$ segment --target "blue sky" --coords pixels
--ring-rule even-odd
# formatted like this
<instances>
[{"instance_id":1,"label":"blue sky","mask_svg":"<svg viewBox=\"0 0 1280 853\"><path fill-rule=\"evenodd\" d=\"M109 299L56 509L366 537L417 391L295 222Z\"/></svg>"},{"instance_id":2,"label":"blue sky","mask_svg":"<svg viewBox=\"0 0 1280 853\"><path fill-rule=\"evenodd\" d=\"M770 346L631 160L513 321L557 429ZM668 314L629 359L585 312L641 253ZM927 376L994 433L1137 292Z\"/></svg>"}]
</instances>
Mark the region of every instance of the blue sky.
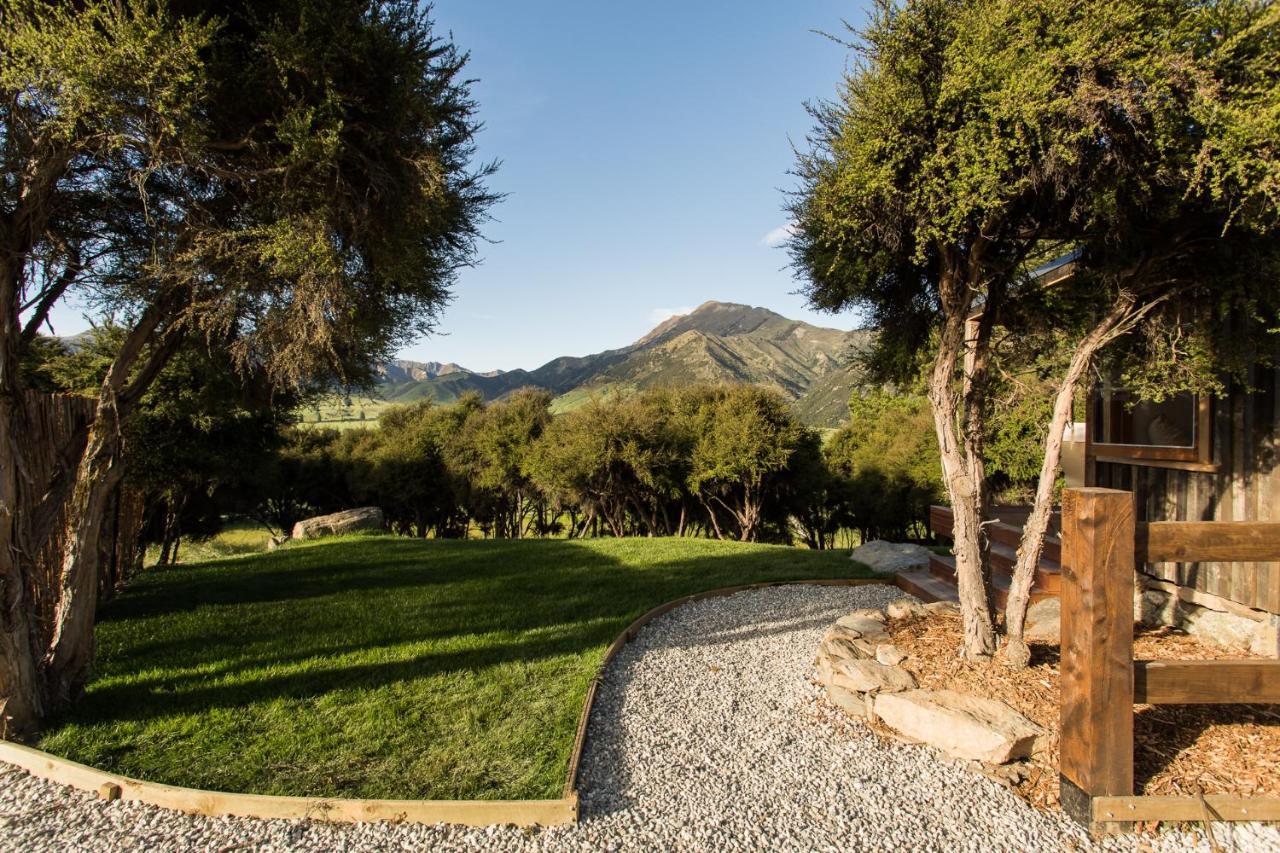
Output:
<instances>
[{"instance_id":1,"label":"blue sky","mask_svg":"<svg viewBox=\"0 0 1280 853\"><path fill-rule=\"evenodd\" d=\"M846 49L812 31L842 32L841 21L862 22L862 3L830 0L644 2L514 2L510 0L436 0L436 26L471 53L470 73L485 128L478 140L481 157L503 161L490 186L508 197L495 208L480 267L462 272L437 334L404 350L405 358L456 362L474 370L533 368L558 355L580 355L627 344L667 315L712 299L762 305L791 317L848 329L858 324L855 317L809 313L788 269L786 254L765 238L785 225L782 189L791 186L792 140L800 144L811 124L802 103L834 94L849 56ZM55 318L58 333L68 334L84 326L69 308Z\"/></svg>"}]
</instances>

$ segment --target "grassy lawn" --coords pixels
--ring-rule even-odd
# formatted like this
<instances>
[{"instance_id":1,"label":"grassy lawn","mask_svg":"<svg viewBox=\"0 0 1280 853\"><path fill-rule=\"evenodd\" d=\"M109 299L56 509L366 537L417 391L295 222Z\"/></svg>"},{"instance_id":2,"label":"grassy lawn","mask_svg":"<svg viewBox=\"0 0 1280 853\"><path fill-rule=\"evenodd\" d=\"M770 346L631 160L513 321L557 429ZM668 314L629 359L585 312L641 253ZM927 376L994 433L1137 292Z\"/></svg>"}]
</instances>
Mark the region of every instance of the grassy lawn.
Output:
<instances>
[{"instance_id":1,"label":"grassy lawn","mask_svg":"<svg viewBox=\"0 0 1280 853\"><path fill-rule=\"evenodd\" d=\"M865 573L843 553L687 539L451 541L368 536L339 539L145 573L101 614L96 677L71 715L50 725L40 748L104 769L177 785L259 793L382 798L552 798L560 796L578 715L606 646L634 618L655 605L695 591L756 581L856 576Z\"/></svg>"}]
</instances>

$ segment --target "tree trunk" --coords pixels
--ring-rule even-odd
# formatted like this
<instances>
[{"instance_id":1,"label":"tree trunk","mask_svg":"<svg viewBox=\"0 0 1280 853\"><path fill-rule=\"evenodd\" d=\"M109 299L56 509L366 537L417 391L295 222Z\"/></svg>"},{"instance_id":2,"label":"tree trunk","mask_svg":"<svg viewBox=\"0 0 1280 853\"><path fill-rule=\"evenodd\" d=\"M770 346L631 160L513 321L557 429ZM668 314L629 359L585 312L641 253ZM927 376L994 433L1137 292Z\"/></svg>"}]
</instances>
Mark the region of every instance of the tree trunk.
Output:
<instances>
[{"instance_id":1,"label":"tree trunk","mask_svg":"<svg viewBox=\"0 0 1280 853\"><path fill-rule=\"evenodd\" d=\"M1051 515L1053 492L1060 460L1063 435L1072 414L1075 392L1098 351L1132 326L1134 298L1123 292L1106 316L1100 320L1078 345L1060 382L1045 443L1045 450L1032 509L1024 525L1005 614L1006 645L1004 654L1006 662L1018 669L1030 663L1030 652L1024 640L1025 620L1036 569L1043 551L1043 542Z\"/></svg>"},{"instance_id":2,"label":"tree trunk","mask_svg":"<svg viewBox=\"0 0 1280 853\"><path fill-rule=\"evenodd\" d=\"M18 391L11 387L0 391L0 739L27 738L35 734L44 711L38 677L24 573L23 537L19 534L21 493L17 465L21 430L14 428L24 421ZM0 384L4 383L6 365L0 364Z\"/></svg>"},{"instance_id":3,"label":"tree trunk","mask_svg":"<svg viewBox=\"0 0 1280 853\"><path fill-rule=\"evenodd\" d=\"M123 476L118 450L118 419L115 406L100 407L76 479L76 484L67 507L67 525L52 639L43 663L45 702L49 711L64 707L79 696L88 677L93 655L93 626L96 610L101 531L110 496Z\"/></svg>"},{"instance_id":4,"label":"tree trunk","mask_svg":"<svg viewBox=\"0 0 1280 853\"><path fill-rule=\"evenodd\" d=\"M26 411L19 371L19 330L17 312L18 256L0 260L0 738L26 738L35 735L43 710L25 579L29 542L22 529L31 522L23 508L23 493L20 466L27 422Z\"/></svg>"},{"instance_id":5,"label":"tree trunk","mask_svg":"<svg viewBox=\"0 0 1280 853\"><path fill-rule=\"evenodd\" d=\"M957 438L958 407L953 388L955 371L966 346L965 335L968 307L966 303L957 308L953 306L945 320L929 380L928 396L931 404L946 488L953 512L953 536L957 581L964 632L963 654L970 659L986 659L995 653L995 634L987 587L984 552L981 542L982 484L974 481L975 475L981 476L982 468L967 457L966 449Z\"/></svg>"}]
</instances>

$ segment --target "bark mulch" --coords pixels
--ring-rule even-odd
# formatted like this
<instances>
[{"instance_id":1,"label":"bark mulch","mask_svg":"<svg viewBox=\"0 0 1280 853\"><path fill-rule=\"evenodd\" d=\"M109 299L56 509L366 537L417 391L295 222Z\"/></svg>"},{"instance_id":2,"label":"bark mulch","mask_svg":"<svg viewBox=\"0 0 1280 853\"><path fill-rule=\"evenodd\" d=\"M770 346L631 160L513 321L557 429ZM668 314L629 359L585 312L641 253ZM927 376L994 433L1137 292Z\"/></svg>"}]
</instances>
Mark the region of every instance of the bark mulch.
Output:
<instances>
[{"instance_id":1,"label":"bark mulch","mask_svg":"<svg viewBox=\"0 0 1280 853\"><path fill-rule=\"evenodd\" d=\"M1280 797L1280 713L1268 705L1137 705L1135 711L1135 793L1146 795L1179 795L1212 794ZM1032 665L1021 671L1013 670L1001 663L975 664L958 657L962 629L958 614L938 613L890 623L893 641L909 656L903 664L925 689L951 689L1002 700L1048 731L1050 747L1033 759L1021 781L1008 780L1012 788L1032 804L1044 808L1058 806L1058 645L1032 644ZM1149 629L1137 626L1134 647L1136 659L1219 659L1256 657L1246 652L1216 647L1169 628Z\"/></svg>"}]
</instances>

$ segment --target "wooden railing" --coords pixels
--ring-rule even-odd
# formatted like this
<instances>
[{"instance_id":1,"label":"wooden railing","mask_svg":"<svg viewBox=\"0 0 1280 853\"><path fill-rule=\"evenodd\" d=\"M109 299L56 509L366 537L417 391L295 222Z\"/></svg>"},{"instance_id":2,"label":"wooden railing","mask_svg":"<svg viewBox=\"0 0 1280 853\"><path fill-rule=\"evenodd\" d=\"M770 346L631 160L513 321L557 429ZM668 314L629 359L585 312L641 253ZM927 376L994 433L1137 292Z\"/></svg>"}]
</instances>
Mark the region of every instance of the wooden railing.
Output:
<instances>
[{"instance_id":1,"label":"wooden railing","mask_svg":"<svg viewBox=\"0 0 1280 853\"><path fill-rule=\"evenodd\" d=\"M1134 797L1133 748L1134 704L1245 703L1280 703L1280 660L1146 661L1133 659L1135 566L1155 561L1280 561L1280 523L1242 522L1136 522L1133 493L1089 487L1064 491L1062 514L1060 797L1065 812L1089 826L1156 820L1280 820L1280 800L1227 797Z\"/></svg>"}]
</instances>

